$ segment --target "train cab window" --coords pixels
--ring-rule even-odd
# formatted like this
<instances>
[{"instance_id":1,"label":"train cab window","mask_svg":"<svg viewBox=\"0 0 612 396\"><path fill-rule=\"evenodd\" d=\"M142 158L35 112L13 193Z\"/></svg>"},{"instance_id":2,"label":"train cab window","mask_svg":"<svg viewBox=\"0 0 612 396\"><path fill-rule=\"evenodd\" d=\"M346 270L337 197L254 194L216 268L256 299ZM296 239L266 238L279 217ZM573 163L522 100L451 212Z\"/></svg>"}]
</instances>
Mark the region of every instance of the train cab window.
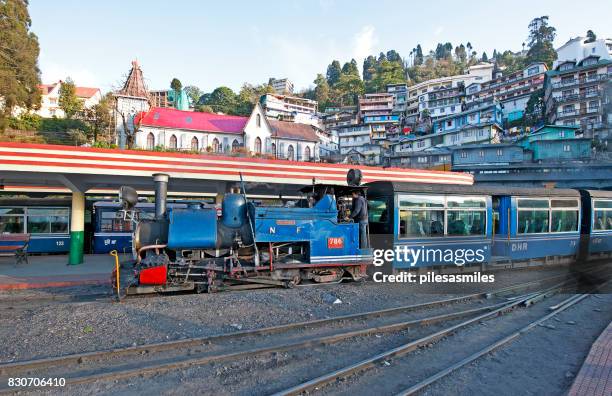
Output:
<instances>
[{"instance_id":1,"label":"train cab window","mask_svg":"<svg viewBox=\"0 0 612 396\"><path fill-rule=\"evenodd\" d=\"M594 215L593 220L593 230L598 231L612 230L612 201L594 200L593 205L593 211Z\"/></svg>"},{"instance_id":2,"label":"train cab window","mask_svg":"<svg viewBox=\"0 0 612 396\"><path fill-rule=\"evenodd\" d=\"M69 208L28 208L27 215L27 229L29 233L39 234L42 233L67 233L69 228Z\"/></svg>"},{"instance_id":3,"label":"train cab window","mask_svg":"<svg viewBox=\"0 0 612 396\"><path fill-rule=\"evenodd\" d=\"M548 199L518 199L517 206L518 211L517 226L517 231L521 234L544 233L548 233L550 229L550 203Z\"/></svg>"},{"instance_id":4,"label":"train cab window","mask_svg":"<svg viewBox=\"0 0 612 396\"><path fill-rule=\"evenodd\" d=\"M447 235L484 235L486 228L486 202L484 198L478 197L447 197L447 205L449 209L447 213Z\"/></svg>"},{"instance_id":5,"label":"train cab window","mask_svg":"<svg viewBox=\"0 0 612 396\"><path fill-rule=\"evenodd\" d=\"M370 199L368 203L368 215L370 223L387 223L389 220L389 211L386 199Z\"/></svg>"},{"instance_id":6,"label":"train cab window","mask_svg":"<svg viewBox=\"0 0 612 396\"><path fill-rule=\"evenodd\" d=\"M128 232L132 231L132 223L118 216L118 212L105 210L106 211L102 211L100 218L100 232Z\"/></svg>"},{"instance_id":7,"label":"train cab window","mask_svg":"<svg viewBox=\"0 0 612 396\"><path fill-rule=\"evenodd\" d=\"M551 232L570 232L578 230L579 204L577 199L551 199Z\"/></svg>"},{"instance_id":8,"label":"train cab window","mask_svg":"<svg viewBox=\"0 0 612 396\"><path fill-rule=\"evenodd\" d=\"M2 207L0 210L0 233L25 233L25 212L24 208L6 207Z\"/></svg>"}]
</instances>

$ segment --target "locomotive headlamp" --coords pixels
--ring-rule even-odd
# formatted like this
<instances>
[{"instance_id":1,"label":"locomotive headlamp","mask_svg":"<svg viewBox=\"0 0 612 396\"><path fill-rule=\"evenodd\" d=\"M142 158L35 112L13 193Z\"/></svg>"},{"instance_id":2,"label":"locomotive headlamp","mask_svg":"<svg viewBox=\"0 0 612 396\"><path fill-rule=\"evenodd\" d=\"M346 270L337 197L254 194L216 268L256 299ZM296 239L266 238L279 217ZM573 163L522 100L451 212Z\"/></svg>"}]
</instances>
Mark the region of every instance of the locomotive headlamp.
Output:
<instances>
[{"instance_id":1,"label":"locomotive headlamp","mask_svg":"<svg viewBox=\"0 0 612 396\"><path fill-rule=\"evenodd\" d=\"M360 170L358 169L350 169L347 174L347 184L350 186L358 186L361 184L362 178L362 174Z\"/></svg>"},{"instance_id":2,"label":"locomotive headlamp","mask_svg":"<svg viewBox=\"0 0 612 396\"><path fill-rule=\"evenodd\" d=\"M128 186L121 186L119 190L119 199L122 205L125 210L129 210L133 209L138 202L138 195L137 191L133 188Z\"/></svg>"}]
</instances>

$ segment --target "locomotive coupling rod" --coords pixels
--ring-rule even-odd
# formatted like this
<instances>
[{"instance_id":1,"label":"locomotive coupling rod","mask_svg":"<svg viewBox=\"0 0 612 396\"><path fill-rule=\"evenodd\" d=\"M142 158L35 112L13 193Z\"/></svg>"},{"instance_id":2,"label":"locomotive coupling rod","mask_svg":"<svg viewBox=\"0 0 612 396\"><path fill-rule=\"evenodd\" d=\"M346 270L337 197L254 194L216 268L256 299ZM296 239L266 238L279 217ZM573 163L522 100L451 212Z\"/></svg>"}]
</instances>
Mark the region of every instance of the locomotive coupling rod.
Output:
<instances>
[{"instance_id":1,"label":"locomotive coupling rod","mask_svg":"<svg viewBox=\"0 0 612 396\"><path fill-rule=\"evenodd\" d=\"M117 250L111 250L110 255L114 256L115 260L115 266L116 280L115 278L116 283L117 297L118 301L121 301L120 292L120 270L119 259Z\"/></svg>"}]
</instances>

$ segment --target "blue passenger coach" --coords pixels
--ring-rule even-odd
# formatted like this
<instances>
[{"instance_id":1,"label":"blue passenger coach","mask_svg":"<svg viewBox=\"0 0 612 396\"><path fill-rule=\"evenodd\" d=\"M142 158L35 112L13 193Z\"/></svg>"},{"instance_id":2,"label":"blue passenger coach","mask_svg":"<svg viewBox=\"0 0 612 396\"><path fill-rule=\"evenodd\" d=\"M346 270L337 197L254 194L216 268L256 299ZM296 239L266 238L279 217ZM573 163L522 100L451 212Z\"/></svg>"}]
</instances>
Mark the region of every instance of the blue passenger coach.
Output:
<instances>
[{"instance_id":1,"label":"blue passenger coach","mask_svg":"<svg viewBox=\"0 0 612 396\"><path fill-rule=\"evenodd\" d=\"M612 192L605 191L581 190L583 212L583 216L581 224L582 230L583 240L589 243L584 245L587 250L582 252L589 256L612 252Z\"/></svg>"},{"instance_id":2,"label":"blue passenger coach","mask_svg":"<svg viewBox=\"0 0 612 396\"><path fill-rule=\"evenodd\" d=\"M503 192L492 192L494 219L493 255L503 259L517 261L555 256L573 256L577 255L580 239L580 221L581 215L579 191L567 189L514 189L510 188Z\"/></svg>"},{"instance_id":3,"label":"blue passenger coach","mask_svg":"<svg viewBox=\"0 0 612 396\"><path fill-rule=\"evenodd\" d=\"M65 253L69 251L70 239L69 229L70 219L70 208L69 201L60 199L3 199L0 203L0 234L30 234L30 241L28 247L28 253Z\"/></svg>"},{"instance_id":4,"label":"blue passenger coach","mask_svg":"<svg viewBox=\"0 0 612 396\"><path fill-rule=\"evenodd\" d=\"M481 265L490 261L492 232L492 209L491 197L482 190L467 186L441 185L409 183L381 182L368 183L369 225L373 247L379 249L391 249L404 251L404 247L412 251L409 256L395 257L392 265L394 269L403 269L441 265Z\"/></svg>"},{"instance_id":5,"label":"blue passenger coach","mask_svg":"<svg viewBox=\"0 0 612 396\"><path fill-rule=\"evenodd\" d=\"M124 219L119 212L122 208L120 202L100 201L93 204L93 227L92 252L97 254L108 253L113 250L123 253L126 252L131 252L132 246L133 223ZM154 215L154 204L150 203L139 203L137 206L140 218L145 219L151 219Z\"/></svg>"}]
</instances>

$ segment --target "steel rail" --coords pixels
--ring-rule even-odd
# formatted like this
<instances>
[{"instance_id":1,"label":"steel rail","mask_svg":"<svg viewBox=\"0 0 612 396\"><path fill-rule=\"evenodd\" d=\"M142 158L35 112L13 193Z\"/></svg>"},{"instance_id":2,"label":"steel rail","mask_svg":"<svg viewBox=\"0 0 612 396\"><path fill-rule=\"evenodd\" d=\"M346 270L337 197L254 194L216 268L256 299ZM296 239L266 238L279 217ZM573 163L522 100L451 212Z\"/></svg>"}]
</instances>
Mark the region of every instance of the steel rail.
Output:
<instances>
[{"instance_id":1,"label":"steel rail","mask_svg":"<svg viewBox=\"0 0 612 396\"><path fill-rule=\"evenodd\" d=\"M154 343L136 346L72 354L24 361L10 362L0 364L0 373L12 372L84 361L91 359L120 356L131 354L138 354L145 351L161 351L200 345L211 342L248 336L265 335L277 333L298 328L305 328L324 325L337 322L389 315L429 308L477 299L490 298L495 295L507 293L523 289L558 278L563 276L552 277L507 287L494 291L476 293L463 296L410 305L339 316L329 318L298 322L255 329L246 330L223 334Z\"/></svg>"},{"instance_id":2,"label":"steel rail","mask_svg":"<svg viewBox=\"0 0 612 396\"><path fill-rule=\"evenodd\" d=\"M475 353L448 367L429 377L406 389L398 393L397 396L404 396L411 395L423 389L459 369L488 354L525 334L537 326L541 324L567 309L589 297L591 294L577 294L570 297L555 305L550 307L551 312L533 321L527 325L505 337L489 345ZM611 282L609 281L595 287L593 291L600 289Z\"/></svg>"},{"instance_id":3,"label":"steel rail","mask_svg":"<svg viewBox=\"0 0 612 396\"><path fill-rule=\"evenodd\" d=\"M556 309L544 316L532 322L526 326L499 340L458 362L448 367L410 387L398 393L397 396L406 396L411 395L423 389L461 368L486 355L521 336L535 327L570 307L580 302L590 295L586 294L579 294L568 298L559 304Z\"/></svg>"},{"instance_id":4,"label":"steel rail","mask_svg":"<svg viewBox=\"0 0 612 396\"><path fill-rule=\"evenodd\" d=\"M555 290L559 290L564 286L566 282L559 284L547 289L504 304L500 307L492 311L467 320L458 324L453 325L429 335L399 346L353 364L315 378L274 394L275 396L296 395L310 390L316 387L327 384L336 380L361 371L373 366L378 363L390 358L406 354L418 348L438 340L460 329L481 321L487 319L509 312L521 304L530 305L532 300L537 298L543 293L549 293Z\"/></svg>"}]
</instances>

